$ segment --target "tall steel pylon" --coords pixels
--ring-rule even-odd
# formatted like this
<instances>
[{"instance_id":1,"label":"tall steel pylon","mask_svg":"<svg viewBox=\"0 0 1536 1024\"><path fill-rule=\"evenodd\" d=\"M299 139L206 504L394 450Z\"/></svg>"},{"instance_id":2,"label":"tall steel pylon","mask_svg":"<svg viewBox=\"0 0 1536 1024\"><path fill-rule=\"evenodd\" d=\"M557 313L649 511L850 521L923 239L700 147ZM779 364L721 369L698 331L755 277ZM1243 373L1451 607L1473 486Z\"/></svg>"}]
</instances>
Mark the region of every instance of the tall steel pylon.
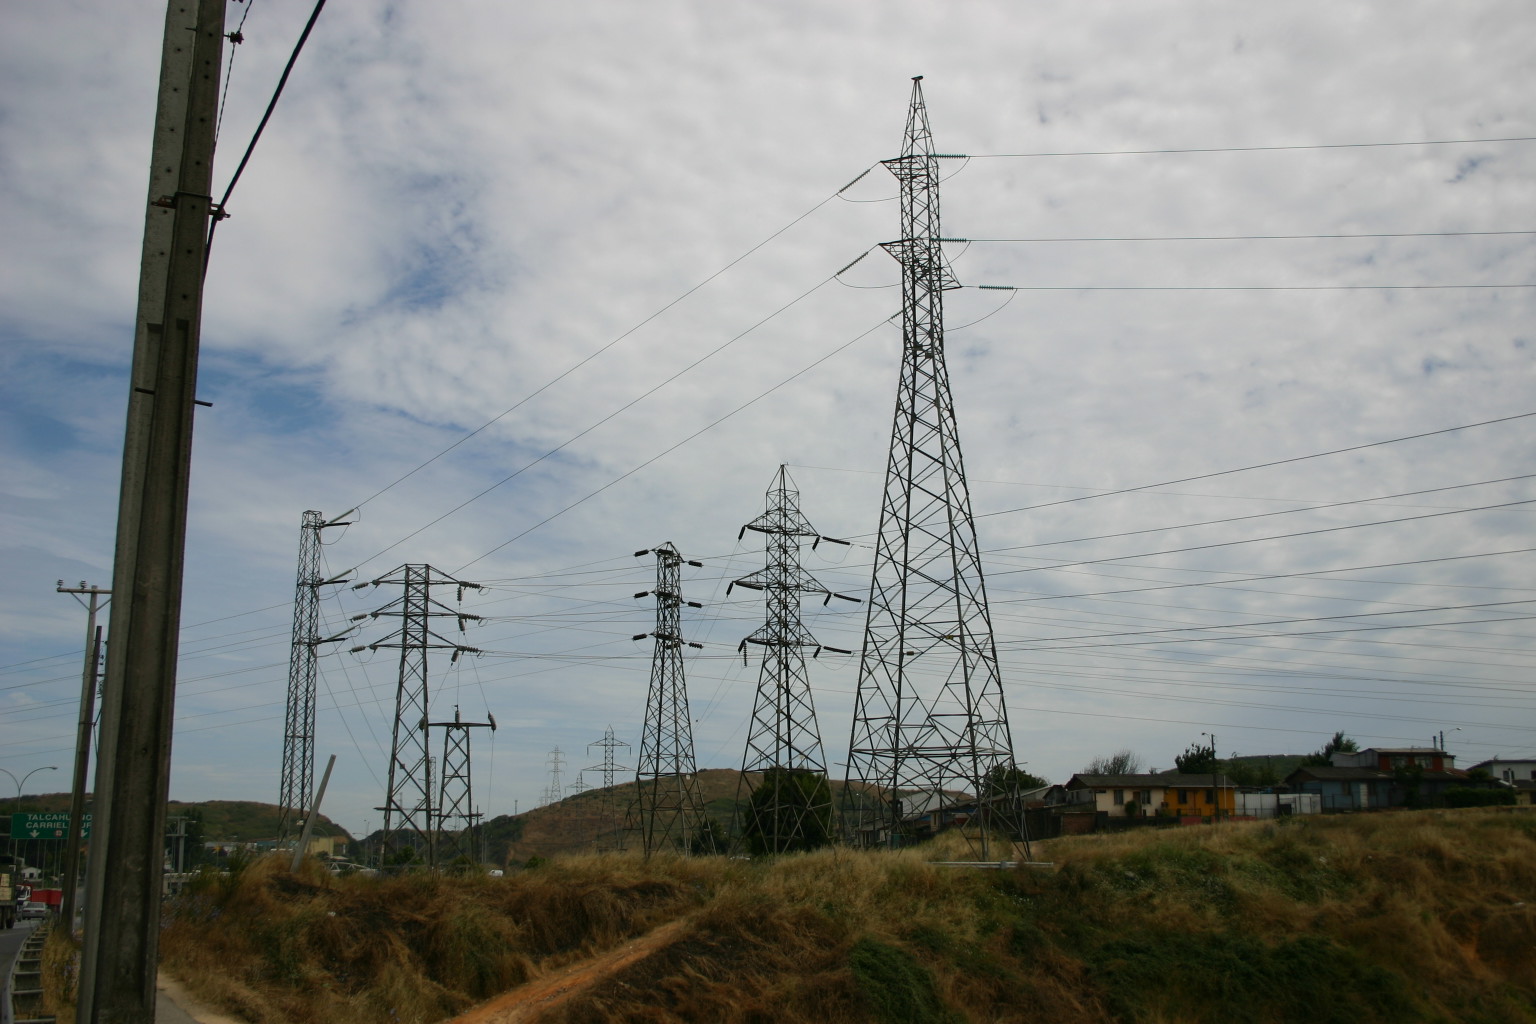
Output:
<instances>
[{"instance_id":1,"label":"tall steel pylon","mask_svg":"<svg viewBox=\"0 0 1536 1024\"><path fill-rule=\"evenodd\" d=\"M841 544L848 542L821 537L799 510L797 491L782 464L766 494L765 512L742 528L738 541L749 530L765 534L766 568L734 581L726 590L738 586L764 592L767 607L765 623L741 642L740 649L745 664L748 644L763 648L759 679L736 801L743 805L742 838L753 853L779 853L821 846L832 838L832 798L804 653L807 649L823 650L800 620L801 600L804 594L823 595L823 605L835 596L857 603L858 599L832 593L800 566L801 543L810 540L813 548L823 539Z\"/></svg>"},{"instance_id":2,"label":"tall steel pylon","mask_svg":"<svg viewBox=\"0 0 1536 1024\"><path fill-rule=\"evenodd\" d=\"M375 809L385 813L381 843L399 847L397 832L407 830L415 835L411 841L430 868L436 866L436 807L429 739L428 653L433 649L453 651L450 664L466 653L479 653L478 649L445 639L431 628L432 618L454 617L462 634L468 621L479 621L479 616L450 608L431 596L432 587L455 586L460 602L466 589L481 589L479 584L455 579L429 565L404 565L382 577L355 585L354 589L391 584L402 586L402 596L365 617L400 617L401 628L380 641L351 648L355 652L364 650L399 649L400 658L386 797L384 805Z\"/></svg>"},{"instance_id":3,"label":"tall steel pylon","mask_svg":"<svg viewBox=\"0 0 1536 1024\"><path fill-rule=\"evenodd\" d=\"M456 860L462 856L475 865L485 861L484 849L478 839L478 826L481 815L475 808L472 790L471 729L488 727L493 733L498 729L494 716L487 713L487 722L466 722L462 720L459 706L455 704L453 721L429 722L429 728L442 728L444 732L441 778L438 797L437 828L438 835L446 838L451 848L442 851Z\"/></svg>"},{"instance_id":4,"label":"tall steel pylon","mask_svg":"<svg viewBox=\"0 0 1536 1024\"><path fill-rule=\"evenodd\" d=\"M914 77L902 155L883 162L901 184L901 238L883 245L902 269L903 356L859 674L844 801L844 820L853 841L862 845L896 845L907 835L938 828L959 789L973 793L985 818L984 788L991 771L1013 765L1012 743L944 354L943 292L959 286L941 249L938 165L919 77ZM981 821L982 855L986 856L986 820Z\"/></svg>"},{"instance_id":5,"label":"tall steel pylon","mask_svg":"<svg viewBox=\"0 0 1536 1024\"><path fill-rule=\"evenodd\" d=\"M616 739L613 728L609 724L602 740L589 743L587 748L589 755L593 746L603 749L603 759L601 764L592 766L584 770L601 771L602 783L602 795L601 814L608 833L614 837L619 849L623 849L623 833L617 803L617 795L614 788L616 772L628 769L616 763L615 750L620 747L630 749L630 744Z\"/></svg>"},{"instance_id":6,"label":"tall steel pylon","mask_svg":"<svg viewBox=\"0 0 1536 1024\"><path fill-rule=\"evenodd\" d=\"M321 577L321 531L327 527L345 525L342 521L325 522L320 511L306 510L302 516L291 647L279 800L279 842L289 839L312 805L316 714L317 649L323 644L340 641L346 632L322 639L319 632L319 589L323 586L348 582L340 577L328 580Z\"/></svg>"},{"instance_id":7,"label":"tall steel pylon","mask_svg":"<svg viewBox=\"0 0 1536 1024\"><path fill-rule=\"evenodd\" d=\"M655 590L639 592L635 597L656 597L656 628L650 633L637 634L633 639L654 638L653 660L637 775L636 816L635 826L640 833L642 848L647 859L661 848L689 852L696 831L702 823L702 806L697 792L696 765L682 656L682 647L702 648L701 644L683 641L681 631L681 567L685 560L669 541L656 548L637 551L636 557L655 554L657 577ZM686 602L689 607L702 607L698 602ZM690 560L687 564L699 567L702 563Z\"/></svg>"}]
</instances>

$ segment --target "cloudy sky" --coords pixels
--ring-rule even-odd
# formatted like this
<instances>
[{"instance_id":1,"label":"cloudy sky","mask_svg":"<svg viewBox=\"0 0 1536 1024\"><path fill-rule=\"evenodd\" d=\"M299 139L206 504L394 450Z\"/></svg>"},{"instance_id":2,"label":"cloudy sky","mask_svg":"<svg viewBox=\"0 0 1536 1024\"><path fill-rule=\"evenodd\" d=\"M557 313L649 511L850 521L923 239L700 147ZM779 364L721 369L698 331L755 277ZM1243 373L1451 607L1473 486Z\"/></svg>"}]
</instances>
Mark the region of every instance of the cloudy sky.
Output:
<instances>
[{"instance_id":1,"label":"cloudy sky","mask_svg":"<svg viewBox=\"0 0 1536 1024\"><path fill-rule=\"evenodd\" d=\"M412 562L487 585L463 605L486 619L462 639L486 653L432 668L433 715L496 716L499 732L475 737L476 803L492 816L538 802L557 746L572 784L608 725L638 750L651 650L629 638L650 628L653 563L632 553L671 540L691 559L688 676L700 766L739 766L757 673L734 652L763 616L758 594L725 587L762 564L760 537L735 538L786 463L812 524L855 545L808 552L805 565L834 590L866 590L899 357L897 266L876 246L899 232L894 180L877 162L899 152L911 76L921 75L944 167L943 222L961 289L947 295L949 359L1018 758L1055 781L1124 746L1158 769L1210 732L1224 755L1312 751L1338 728L1371 745L1425 745L1442 730L1461 763L1535 752L1536 340L1532 335L1536 182L1536 13L1524 0L1238 5L1211 3L503 3L330 4L219 228L208 280L196 441L172 797L277 800L298 526L306 508L357 521L326 533L326 567L364 582ZM145 183L164 10L159 2L4 4L0 55L0 765L42 792L67 787L85 619L55 580L109 585ZM354 830L379 825L397 666L390 651L352 655L342 646L322 659L317 754L339 757L325 810ZM223 113L216 192L228 181L312 5L305 0L253 0L229 8L242 27ZM830 761L845 759L857 658L816 661L817 706ZM862 610L839 601L806 617L823 644L859 647ZM339 625L399 593L333 587L324 616Z\"/></svg>"}]
</instances>

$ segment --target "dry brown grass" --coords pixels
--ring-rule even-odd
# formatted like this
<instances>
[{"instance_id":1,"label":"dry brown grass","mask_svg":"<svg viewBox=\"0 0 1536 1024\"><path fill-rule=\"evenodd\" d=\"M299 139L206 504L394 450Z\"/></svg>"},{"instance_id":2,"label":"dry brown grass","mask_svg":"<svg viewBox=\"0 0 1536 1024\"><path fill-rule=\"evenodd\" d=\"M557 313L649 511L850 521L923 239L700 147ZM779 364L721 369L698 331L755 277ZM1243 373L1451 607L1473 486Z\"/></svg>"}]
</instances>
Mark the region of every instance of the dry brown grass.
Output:
<instances>
[{"instance_id":1,"label":"dry brown grass","mask_svg":"<svg viewBox=\"0 0 1536 1024\"><path fill-rule=\"evenodd\" d=\"M503 879L332 879L315 869L292 878L273 860L193 890L169 914L162 943L165 967L202 998L250 1021L341 1024L441 1021L486 998L590 960L670 922L639 954L590 970L531 1019L570 1024L623 1021L798 1022L1116 1022L1369 1024L1405 1021L1536 1023L1536 816L1464 810L1193 828L1057 840L1036 850L1055 870L980 871L937 866L929 861L970 857L957 839L891 854L830 850L750 862L713 858L573 857Z\"/></svg>"}]
</instances>

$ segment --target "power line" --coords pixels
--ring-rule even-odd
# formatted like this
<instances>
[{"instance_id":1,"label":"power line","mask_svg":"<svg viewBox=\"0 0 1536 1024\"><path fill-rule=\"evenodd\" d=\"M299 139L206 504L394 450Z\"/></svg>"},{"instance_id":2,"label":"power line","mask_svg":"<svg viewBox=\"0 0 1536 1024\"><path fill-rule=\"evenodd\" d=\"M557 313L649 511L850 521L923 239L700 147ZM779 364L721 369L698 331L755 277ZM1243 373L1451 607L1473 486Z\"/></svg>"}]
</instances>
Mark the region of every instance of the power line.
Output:
<instances>
[{"instance_id":1,"label":"power line","mask_svg":"<svg viewBox=\"0 0 1536 1024\"><path fill-rule=\"evenodd\" d=\"M1536 141L1536 136L1491 138L1349 143L1280 145L1235 147L1167 148L1109 151L1052 151L974 154L934 154L939 159L994 159L1150 155L1201 154L1354 149L1507 143Z\"/></svg>"},{"instance_id":2,"label":"power line","mask_svg":"<svg viewBox=\"0 0 1536 1024\"><path fill-rule=\"evenodd\" d=\"M1536 230L1467 230L1459 231L1328 233L1304 234L1186 235L1182 236L1067 236L999 238L941 238L943 243L1047 243L1227 241L1276 240L1320 240L1394 238L1463 237L1522 235L1536 234Z\"/></svg>"},{"instance_id":3,"label":"power line","mask_svg":"<svg viewBox=\"0 0 1536 1024\"><path fill-rule=\"evenodd\" d=\"M979 514L977 518L1011 514L1165 487L1328 457L1394 444L1526 419L1536 415L1534 411L1444 428L1305 455L1291 457L1225 470L1199 474L1163 481L1021 507Z\"/></svg>"},{"instance_id":4,"label":"power line","mask_svg":"<svg viewBox=\"0 0 1536 1024\"><path fill-rule=\"evenodd\" d=\"M356 505L361 508L471 439L633 334L724 274L821 208L861 178L863 174L826 197L717 270L616 337L518 401L504 411L468 433Z\"/></svg>"},{"instance_id":5,"label":"power line","mask_svg":"<svg viewBox=\"0 0 1536 1024\"><path fill-rule=\"evenodd\" d=\"M654 456L601 486L465 564L455 571L460 572L495 553L650 465L777 391L853 345L889 322L887 318L817 359L800 370L728 412Z\"/></svg>"},{"instance_id":6,"label":"power line","mask_svg":"<svg viewBox=\"0 0 1536 1024\"><path fill-rule=\"evenodd\" d=\"M1049 292L1070 291L1093 292L1264 292L1339 291L1407 291L1430 290L1492 290L1536 288L1536 283L1501 283L1493 284L1460 283L1456 284L1377 284L1355 285L1078 285L1035 285L1025 286L984 284L980 285L962 285L958 287L980 290L1020 292Z\"/></svg>"},{"instance_id":7,"label":"power line","mask_svg":"<svg viewBox=\"0 0 1536 1024\"><path fill-rule=\"evenodd\" d=\"M254 150L272 115L300 54L327 0L318 0L297 42L281 75L266 109L220 201L213 207L214 215L211 220L205 245L205 264L211 251L215 231L218 224L227 214L227 203L253 154Z\"/></svg>"},{"instance_id":8,"label":"power line","mask_svg":"<svg viewBox=\"0 0 1536 1024\"><path fill-rule=\"evenodd\" d=\"M1135 554L1130 554L1001 571L990 575L994 576L1030 572L1046 571L1068 567L1151 557L1295 538L1348 530L1390 525L1470 512L1504 510L1519 506L1532 504L1536 499L1525 499L1515 501L1471 508L1457 509L1365 523L1356 523L1270 536L1204 544Z\"/></svg>"},{"instance_id":9,"label":"power line","mask_svg":"<svg viewBox=\"0 0 1536 1024\"><path fill-rule=\"evenodd\" d=\"M510 474L414 531L363 560L358 566L364 565L428 529L514 479L646 399L805 299L834 279L835 275L821 281L741 332L727 340L657 384ZM475 562L470 562L459 571Z\"/></svg>"},{"instance_id":10,"label":"power line","mask_svg":"<svg viewBox=\"0 0 1536 1024\"><path fill-rule=\"evenodd\" d=\"M1407 497L1530 479L1536 474L1519 475L1470 483L1444 486L1365 498L1338 501L1284 510L1278 510L1197 522L1141 529L1056 541L1038 542L995 549L991 553L1024 550L1042 547L1051 547L1138 535L1196 528L1356 505Z\"/></svg>"},{"instance_id":11,"label":"power line","mask_svg":"<svg viewBox=\"0 0 1536 1024\"><path fill-rule=\"evenodd\" d=\"M1318 569L1287 573L1243 576L1233 579L1158 584L1153 586L1072 594L1050 595L994 600L992 604L1013 604L1100 597L1160 590L1205 587L1224 587L1230 584L1317 576L1331 573L1363 571L1376 569L1406 567L1444 562L1536 552L1536 547L1464 555L1446 556L1332 569ZM1438 583L1413 584L1407 583L1392 583L1398 586L1446 586ZM1339 581L1372 583L1377 581ZM1499 587L1478 589L1512 589Z\"/></svg>"}]
</instances>

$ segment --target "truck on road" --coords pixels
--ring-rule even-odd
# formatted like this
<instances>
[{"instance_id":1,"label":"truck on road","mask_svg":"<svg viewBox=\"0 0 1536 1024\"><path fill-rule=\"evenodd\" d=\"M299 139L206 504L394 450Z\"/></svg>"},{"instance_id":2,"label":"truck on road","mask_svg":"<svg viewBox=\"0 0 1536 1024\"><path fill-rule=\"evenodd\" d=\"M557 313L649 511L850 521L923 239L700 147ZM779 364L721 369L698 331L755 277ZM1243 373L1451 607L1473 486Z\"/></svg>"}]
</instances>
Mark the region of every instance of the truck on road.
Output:
<instances>
[{"instance_id":1,"label":"truck on road","mask_svg":"<svg viewBox=\"0 0 1536 1024\"><path fill-rule=\"evenodd\" d=\"M14 927L17 920L19 902L22 898L19 891L20 887L13 882L14 877L10 866L0 867L0 927L9 929Z\"/></svg>"}]
</instances>

